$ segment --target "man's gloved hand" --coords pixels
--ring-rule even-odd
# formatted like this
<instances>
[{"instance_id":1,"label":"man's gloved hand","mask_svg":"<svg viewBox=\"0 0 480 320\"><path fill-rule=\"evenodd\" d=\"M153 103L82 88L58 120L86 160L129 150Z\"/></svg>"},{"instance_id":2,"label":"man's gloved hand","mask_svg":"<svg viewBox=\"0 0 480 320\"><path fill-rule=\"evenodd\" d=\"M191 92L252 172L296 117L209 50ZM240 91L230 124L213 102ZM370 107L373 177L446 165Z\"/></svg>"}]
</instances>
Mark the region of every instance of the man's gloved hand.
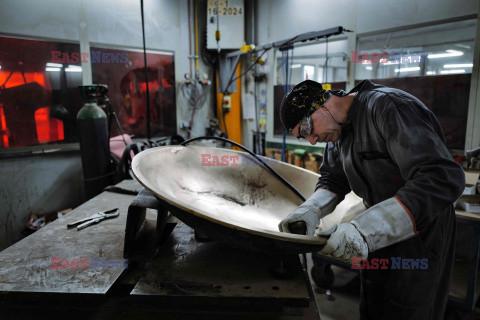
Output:
<instances>
[{"instance_id":1,"label":"man's gloved hand","mask_svg":"<svg viewBox=\"0 0 480 320\"><path fill-rule=\"evenodd\" d=\"M366 258L368 253L391 245L415 236L418 232L413 221L403 205L397 197L392 197L373 206L348 223L340 223L327 230L315 232L317 236L331 236L320 253L331 255L347 261L352 257L359 257Z\"/></svg>"},{"instance_id":2,"label":"man's gloved hand","mask_svg":"<svg viewBox=\"0 0 480 320\"><path fill-rule=\"evenodd\" d=\"M320 253L329 255L346 261L350 261L351 257L360 257L363 259L367 258L368 254L368 245L361 234L353 224L349 223L341 223L333 226L327 230L323 231L316 230L315 234L316 236L330 237Z\"/></svg>"},{"instance_id":3,"label":"man's gloved hand","mask_svg":"<svg viewBox=\"0 0 480 320\"><path fill-rule=\"evenodd\" d=\"M279 230L282 232L291 232L288 225L297 222L305 222L307 231L307 235L313 235L320 219L324 216L332 212L339 201L339 196L325 189L318 189L314 194L279 223Z\"/></svg>"}]
</instances>

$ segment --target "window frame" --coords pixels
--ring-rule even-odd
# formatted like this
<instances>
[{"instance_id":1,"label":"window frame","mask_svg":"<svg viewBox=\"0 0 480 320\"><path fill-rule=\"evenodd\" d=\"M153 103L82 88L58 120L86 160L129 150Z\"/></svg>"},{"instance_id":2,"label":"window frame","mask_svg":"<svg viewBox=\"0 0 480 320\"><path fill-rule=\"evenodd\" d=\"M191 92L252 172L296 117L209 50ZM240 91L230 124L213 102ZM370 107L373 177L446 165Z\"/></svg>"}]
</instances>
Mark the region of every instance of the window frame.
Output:
<instances>
[{"instance_id":1,"label":"window frame","mask_svg":"<svg viewBox=\"0 0 480 320\"><path fill-rule=\"evenodd\" d=\"M72 142L68 143L50 144L47 143L25 147L0 148L0 159L11 159L25 157L31 157L44 156L52 154L70 153L80 152L80 142ZM0 33L0 37L6 37L25 40L52 42L55 42L69 44L75 44L80 46L80 50L82 52L81 41L37 36L21 35L6 33ZM133 46L109 44L97 42L88 42L88 48L82 48L86 49L90 52L90 47L99 47L107 49L113 49L120 50L124 49L143 53L143 48ZM159 53L170 54L173 56L174 64L175 66L175 51L162 49L147 48L146 53ZM87 63L83 64L84 65L91 70L91 59L88 59ZM82 74L82 85L86 84L85 78Z\"/></svg>"},{"instance_id":2,"label":"window frame","mask_svg":"<svg viewBox=\"0 0 480 320\"><path fill-rule=\"evenodd\" d=\"M62 143L55 145L46 143L27 147L22 147L0 148L0 159L5 159L29 156L35 157L34 156L63 153L67 153L80 151L79 142L72 142L68 143ZM74 44L79 45L81 51L80 41L66 39L62 39L38 36L23 35L0 32L0 37L5 37L26 40L50 42L56 42L66 44ZM84 83L83 78L81 83Z\"/></svg>"}]
</instances>

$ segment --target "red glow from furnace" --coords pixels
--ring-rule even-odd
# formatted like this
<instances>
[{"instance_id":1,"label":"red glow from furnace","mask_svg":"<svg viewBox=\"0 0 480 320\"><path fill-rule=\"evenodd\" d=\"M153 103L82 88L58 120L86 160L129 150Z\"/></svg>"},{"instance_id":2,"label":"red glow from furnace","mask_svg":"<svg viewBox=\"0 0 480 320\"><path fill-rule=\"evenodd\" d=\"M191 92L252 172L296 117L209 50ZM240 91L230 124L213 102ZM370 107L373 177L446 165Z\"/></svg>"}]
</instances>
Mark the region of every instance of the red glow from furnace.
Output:
<instances>
[{"instance_id":1,"label":"red glow from furnace","mask_svg":"<svg viewBox=\"0 0 480 320\"><path fill-rule=\"evenodd\" d=\"M3 107L0 107L0 123L1 127L0 128L0 132L2 136L3 146L5 148L9 147L9 142L8 131L6 125L6 121Z\"/></svg>"},{"instance_id":2,"label":"red glow from furnace","mask_svg":"<svg viewBox=\"0 0 480 320\"><path fill-rule=\"evenodd\" d=\"M62 140L64 139L64 132L63 123L57 119L49 118L49 109L50 108L46 107L36 110L35 115L35 119L37 132L38 142L43 143Z\"/></svg>"},{"instance_id":3,"label":"red glow from furnace","mask_svg":"<svg viewBox=\"0 0 480 320\"><path fill-rule=\"evenodd\" d=\"M20 72L14 72L7 81L7 79L11 72L7 71L0 71L0 82L1 84L5 83L5 88L16 87L28 83L32 82L36 82L45 88L45 78L43 72L30 72L24 73L25 79Z\"/></svg>"}]
</instances>

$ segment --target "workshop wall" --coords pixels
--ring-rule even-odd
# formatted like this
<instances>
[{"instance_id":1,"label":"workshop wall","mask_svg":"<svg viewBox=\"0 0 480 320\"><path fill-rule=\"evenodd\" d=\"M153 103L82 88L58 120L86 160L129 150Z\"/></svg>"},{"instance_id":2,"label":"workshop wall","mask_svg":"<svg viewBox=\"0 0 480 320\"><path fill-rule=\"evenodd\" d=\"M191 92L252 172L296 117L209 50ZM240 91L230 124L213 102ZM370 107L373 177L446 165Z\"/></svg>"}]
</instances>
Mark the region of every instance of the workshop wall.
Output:
<instances>
[{"instance_id":1,"label":"workshop wall","mask_svg":"<svg viewBox=\"0 0 480 320\"><path fill-rule=\"evenodd\" d=\"M408 25L413 25L432 21L436 21L449 19L476 14L477 12L478 1L474 0L457 0L453 1L449 0L424 0L420 1L414 0L401 1L369 0L359 0L357 4L357 34L359 34L386 29L390 29Z\"/></svg>"},{"instance_id":2,"label":"workshop wall","mask_svg":"<svg viewBox=\"0 0 480 320\"><path fill-rule=\"evenodd\" d=\"M255 14L256 20L257 39L259 44L286 39L301 33L326 29L340 25L355 30L357 35L387 29L459 17L476 14L478 2L474 0L427 0L423 1L411 0L400 1L390 0L322 0L318 1L302 0L282 0L280 5L275 1L258 1ZM350 24L356 21L355 25Z\"/></svg>"},{"instance_id":3,"label":"workshop wall","mask_svg":"<svg viewBox=\"0 0 480 320\"><path fill-rule=\"evenodd\" d=\"M102 45L121 48L142 49L142 36L140 6L140 1L122 0L82 0L74 1L52 0L35 1L27 0L3 0L0 12L0 35L23 37L44 40L57 40L78 43L82 36L80 29L83 15L86 19L89 46ZM74 153L15 159L0 159L1 192L0 203L0 251L15 242L31 214L53 211L78 205L84 200L82 192L80 153ZM188 0L145 0L145 29L147 49L175 51L176 101L177 131L185 137L187 132L180 129L181 121L190 121L191 114L178 87L178 82L184 79L183 75L189 71L188 20ZM212 101L209 95L204 108L196 111L195 122L192 132L193 136L204 135L209 116L212 112ZM206 0L201 0L198 5L199 11L199 30L203 30L205 23ZM213 80L213 71L200 60L200 71L207 73Z\"/></svg>"},{"instance_id":4,"label":"workshop wall","mask_svg":"<svg viewBox=\"0 0 480 320\"><path fill-rule=\"evenodd\" d=\"M84 198L83 183L81 176L82 170L80 157L75 154L49 155L11 159L5 159L0 162L1 185L0 190L0 251L21 239L31 214L41 215L69 208L80 204Z\"/></svg>"}]
</instances>

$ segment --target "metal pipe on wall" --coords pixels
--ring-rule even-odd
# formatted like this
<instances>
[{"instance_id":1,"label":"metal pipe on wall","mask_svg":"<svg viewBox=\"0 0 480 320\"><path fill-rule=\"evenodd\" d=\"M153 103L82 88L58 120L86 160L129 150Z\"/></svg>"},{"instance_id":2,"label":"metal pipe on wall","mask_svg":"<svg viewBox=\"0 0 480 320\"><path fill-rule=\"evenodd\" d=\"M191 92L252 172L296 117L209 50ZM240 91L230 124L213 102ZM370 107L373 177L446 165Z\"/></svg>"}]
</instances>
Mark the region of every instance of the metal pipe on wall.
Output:
<instances>
[{"instance_id":1,"label":"metal pipe on wall","mask_svg":"<svg viewBox=\"0 0 480 320\"><path fill-rule=\"evenodd\" d=\"M144 65L145 69L146 91L146 117L147 133L147 137L150 141L151 137L151 133L150 114L150 103L149 84L148 69L146 51L145 29L144 10L144 4L143 0L140 0L141 10L142 31L143 41L143 47Z\"/></svg>"},{"instance_id":2,"label":"metal pipe on wall","mask_svg":"<svg viewBox=\"0 0 480 320\"><path fill-rule=\"evenodd\" d=\"M188 15L189 35L189 57L190 67L190 73L189 75L191 80L193 77L193 68L194 70L193 63L193 54L194 56L193 49L194 46L193 41L193 24L194 26L193 17L193 0L188 0Z\"/></svg>"},{"instance_id":3,"label":"metal pipe on wall","mask_svg":"<svg viewBox=\"0 0 480 320\"><path fill-rule=\"evenodd\" d=\"M195 39L195 58L194 56L195 61L195 65L196 69L195 78L198 78L199 76L199 58L198 39L198 16L197 7L198 5L197 0L194 0L194 25L195 31L194 29Z\"/></svg>"}]
</instances>

